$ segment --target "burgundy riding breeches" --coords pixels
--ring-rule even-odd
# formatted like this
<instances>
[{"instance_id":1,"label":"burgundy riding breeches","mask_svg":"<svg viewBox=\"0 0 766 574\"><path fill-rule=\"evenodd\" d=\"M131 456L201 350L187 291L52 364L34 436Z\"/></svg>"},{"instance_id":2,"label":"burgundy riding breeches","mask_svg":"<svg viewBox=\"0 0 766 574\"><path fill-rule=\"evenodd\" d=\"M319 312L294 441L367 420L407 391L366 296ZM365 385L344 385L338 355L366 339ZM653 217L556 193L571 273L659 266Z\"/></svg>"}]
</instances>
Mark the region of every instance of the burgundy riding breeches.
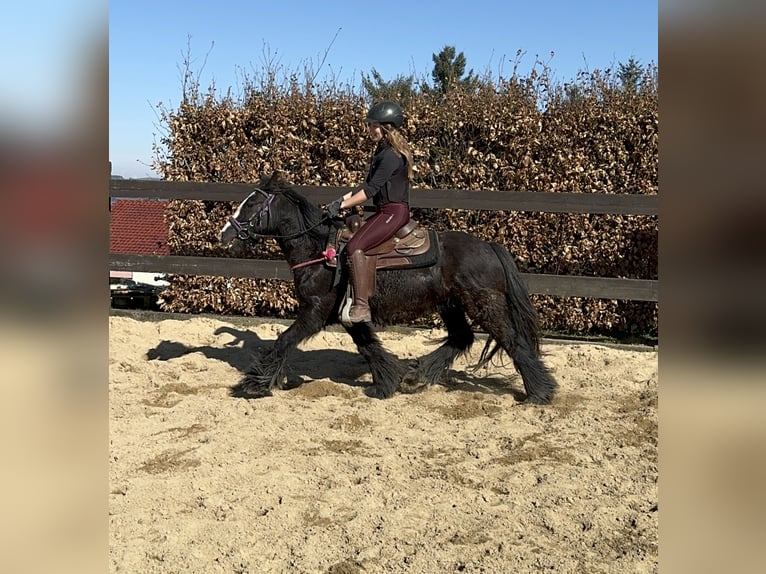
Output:
<instances>
[{"instance_id":1,"label":"burgundy riding breeches","mask_svg":"<svg viewBox=\"0 0 766 574\"><path fill-rule=\"evenodd\" d=\"M347 252L351 254L360 249L366 251L375 247L394 236L397 231L408 222L410 217L408 204L391 202L380 206L375 214L368 218L354 235L348 245Z\"/></svg>"}]
</instances>

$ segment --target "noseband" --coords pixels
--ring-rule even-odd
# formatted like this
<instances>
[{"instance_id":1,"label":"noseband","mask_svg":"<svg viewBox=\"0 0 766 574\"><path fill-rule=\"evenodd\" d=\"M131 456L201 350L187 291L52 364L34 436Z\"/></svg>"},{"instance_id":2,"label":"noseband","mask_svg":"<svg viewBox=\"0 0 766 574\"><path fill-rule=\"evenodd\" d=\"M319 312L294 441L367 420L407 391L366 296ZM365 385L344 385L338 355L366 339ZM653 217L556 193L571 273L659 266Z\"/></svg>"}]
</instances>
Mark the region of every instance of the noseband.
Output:
<instances>
[{"instance_id":1,"label":"noseband","mask_svg":"<svg viewBox=\"0 0 766 574\"><path fill-rule=\"evenodd\" d=\"M277 239L291 239L301 236L322 224L329 216L325 215L321 220L311 227L303 229L296 233L288 235L277 235L259 232L265 217L267 222L270 215L270 206L276 196L275 194L269 194L259 188L254 189L266 198L265 202L257 213L250 217L249 221L243 222L233 217L228 218L231 224L237 232L237 238L243 241L254 241L259 238L270 237Z\"/></svg>"}]
</instances>

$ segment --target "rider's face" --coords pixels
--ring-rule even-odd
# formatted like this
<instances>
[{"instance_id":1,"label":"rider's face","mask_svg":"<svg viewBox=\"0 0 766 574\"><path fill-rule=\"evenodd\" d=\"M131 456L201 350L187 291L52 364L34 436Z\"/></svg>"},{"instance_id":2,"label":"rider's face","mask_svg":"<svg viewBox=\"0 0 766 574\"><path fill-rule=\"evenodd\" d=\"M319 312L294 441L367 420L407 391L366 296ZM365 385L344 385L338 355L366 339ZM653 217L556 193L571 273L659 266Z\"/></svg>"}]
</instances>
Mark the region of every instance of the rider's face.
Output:
<instances>
[{"instance_id":1,"label":"rider's face","mask_svg":"<svg viewBox=\"0 0 766 574\"><path fill-rule=\"evenodd\" d=\"M383 132L380 123L375 122L371 122L367 124L369 134L372 140L376 142L380 141L383 137Z\"/></svg>"}]
</instances>

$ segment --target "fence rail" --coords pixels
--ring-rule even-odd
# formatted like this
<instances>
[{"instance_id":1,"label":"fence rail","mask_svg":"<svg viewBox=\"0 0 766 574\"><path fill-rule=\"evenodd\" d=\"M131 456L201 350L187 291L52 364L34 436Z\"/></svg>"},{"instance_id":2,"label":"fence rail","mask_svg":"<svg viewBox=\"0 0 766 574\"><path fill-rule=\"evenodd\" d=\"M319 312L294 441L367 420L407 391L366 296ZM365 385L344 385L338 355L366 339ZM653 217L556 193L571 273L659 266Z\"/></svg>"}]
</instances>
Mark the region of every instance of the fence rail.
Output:
<instances>
[{"instance_id":1,"label":"fence rail","mask_svg":"<svg viewBox=\"0 0 766 574\"><path fill-rule=\"evenodd\" d=\"M411 206L415 208L445 208L475 210L501 210L570 213L614 214L651 216L658 214L658 195L585 193L558 192L554 193L519 191L479 191L428 189L413 189L411 196ZM172 182L157 180L114 180L110 184L110 197L160 199L164 200L177 199L215 201L240 201L256 188L254 184L238 183ZM296 190L315 203L327 203L352 189L351 187L294 186Z\"/></svg>"},{"instance_id":2,"label":"fence rail","mask_svg":"<svg viewBox=\"0 0 766 574\"><path fill-rule=\"evenodd\" d=\"M658 199L657 195L505 191L420 190L412 191L411 206L415 208L445 208L475 210L497 210L572 213L613 214L653 216L658 214ZM233 277L293 279L286 261L270 260L185 256L157 256L110 253L109 264L111 270ZM645 301L658 301L658 280L632 279L540 274L522 274L531 293L559 296ZM177 199L215 201L240 201L255 188L254 184L233 183L170 182L158 180L129 180L111 179L110 184L110 198L135 198L164 200ZM346 187L294 186L313 203L327 203L352 188Z\"/></svg>"}]
</instances>

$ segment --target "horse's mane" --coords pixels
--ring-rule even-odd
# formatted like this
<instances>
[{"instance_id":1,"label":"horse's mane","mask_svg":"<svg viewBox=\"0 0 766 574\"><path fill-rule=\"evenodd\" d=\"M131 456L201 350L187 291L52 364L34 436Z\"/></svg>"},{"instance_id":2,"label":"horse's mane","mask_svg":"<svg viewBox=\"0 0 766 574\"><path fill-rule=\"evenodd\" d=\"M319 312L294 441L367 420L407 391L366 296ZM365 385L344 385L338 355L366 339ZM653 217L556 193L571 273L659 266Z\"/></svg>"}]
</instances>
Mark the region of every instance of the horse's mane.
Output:
<instances>
[{"instance_id":1,"label":"horse's mane","mask_svg":"<svg viewBox=\"0 0 766 574\"><path fill-rule=\"evenodd\" d=\"M298 208L301 221L298 222L301 230L307 230L308 234L323 240L327 238L327 232L326 227L319 225L323 218L323 214L321 210L310 202L290 185L277 171L270 176L262 178L259 187L264 191L271 194L277 194L282 195Z\"/></svg>"}]
</instances>

